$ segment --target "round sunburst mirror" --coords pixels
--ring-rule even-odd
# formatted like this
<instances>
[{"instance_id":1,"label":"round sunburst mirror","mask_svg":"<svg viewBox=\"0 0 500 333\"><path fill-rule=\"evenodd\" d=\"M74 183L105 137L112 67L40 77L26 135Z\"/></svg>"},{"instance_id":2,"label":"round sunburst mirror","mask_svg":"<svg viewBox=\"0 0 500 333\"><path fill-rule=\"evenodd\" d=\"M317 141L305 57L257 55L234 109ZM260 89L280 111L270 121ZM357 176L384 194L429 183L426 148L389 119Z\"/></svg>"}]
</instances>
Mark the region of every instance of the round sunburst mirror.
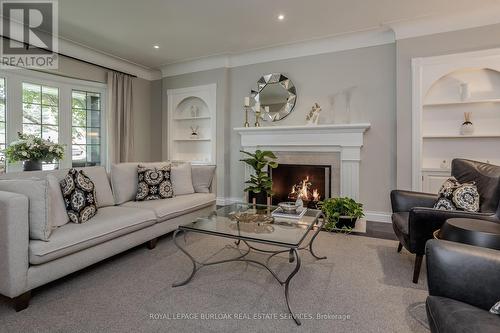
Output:
<instances>
[{"instance_id":1,"label":"round sunburst mirror","mask_svg":"<svg viewBox=\"0 0 500 333\"><path fill-rule=\"evenodd\" d=\"M258 81L256 90L252 90L251 95L255 103L260 103L262 114L262 119L268 121L278 121L283 119L293 111L296 101L296 89L292 81L284 75L280 73L271 73L262 76ZM269 112L265 112L265 110L269 110Z\"/></svg>"}]
</instances>

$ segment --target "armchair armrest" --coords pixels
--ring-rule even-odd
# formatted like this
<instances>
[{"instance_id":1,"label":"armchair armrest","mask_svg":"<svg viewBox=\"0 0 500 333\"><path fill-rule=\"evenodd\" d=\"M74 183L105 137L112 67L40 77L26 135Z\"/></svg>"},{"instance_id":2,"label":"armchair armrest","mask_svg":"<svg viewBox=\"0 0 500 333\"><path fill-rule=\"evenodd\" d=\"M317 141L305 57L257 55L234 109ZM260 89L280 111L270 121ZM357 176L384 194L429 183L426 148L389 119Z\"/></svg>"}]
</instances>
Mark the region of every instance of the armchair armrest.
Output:
<instances>
[{"instance_id":1,"label":"armchair armrest","mask_svg":"<svg viewBox=\"0 0 500 333\"><path fill-rule=\"evenodd\" d=\"M28 257L29 234L28 205L28 198L24 195L0 191L0 293L8 297L16 297L27 291L27 274L29 266Z\"/></svg>"},{"instance_id":2,"label":"armchair armrest","mask_svg":"<svg viewBox=\"0 0 500 333\"><path fill-rule=\"evenodd\" d=\"M425 248L425 242L429 239L433 238L433 232L441 228L446 220L452 218L467 218L493 221L497 221L496 216L489 213L478 213L463 211L459 211L455 210L451 211L434 209L435 208L417 207L410 209L408 227L410 238L410 244L411 250L419 254L424 254Z\"/></svg>"},{"instance_id":3,"label":"armchair armrest","mask_svg":"<svg viewBox=\"0 0 500 333\"><path fill-rule=\"evenodd\" d=\"M489 310L496 302L500 301L500 251L441 240L429 240L426 247L428 286L430 295L445 297L467 303L485 310Z\"/></svg>"},{"instance_id":4,"label":"armchair armrest","mask_svg":"<svg viewBox=\"0 0 500 333\"><path fill-rule=\"evenodd\" d=\"M391 193L391 203L393 212L408 212L411 208L416 207L433 207L438 197L436 194L399 190L392 190Z\"/></svg>"}]
</instances>

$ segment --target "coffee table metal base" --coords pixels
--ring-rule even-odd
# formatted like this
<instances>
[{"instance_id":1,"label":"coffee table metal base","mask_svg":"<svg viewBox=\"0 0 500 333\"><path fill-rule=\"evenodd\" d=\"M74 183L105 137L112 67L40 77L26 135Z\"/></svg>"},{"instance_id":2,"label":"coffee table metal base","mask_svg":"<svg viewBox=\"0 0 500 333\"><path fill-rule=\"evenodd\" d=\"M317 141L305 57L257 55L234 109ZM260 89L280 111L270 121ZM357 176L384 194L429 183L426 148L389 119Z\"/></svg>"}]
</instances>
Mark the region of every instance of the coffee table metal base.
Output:
<instances>
[{"instance_id":1,"label":"coffee table metal base","mask_svg":"<svg viewBox=\"0 0 500 333\"><path fill-rule=\"evenodd\" d=\"M243 262L252 263L263 267L268 270L275 279L284 287L285 298L288 310L297 325L301 325L300 320L294 314L290 306L289 297L289 290L290 282L292 279L298 272L301 266L301 260L299 254L299 250L306 250L310 252L313 257L319 260L326 259L326 256L319 256L313 252L313 242L324 224L320 223L308 244L302 247L294 248L288 248L285 250L276 250L278 251L261 249L249 244L246 240L237 240L234 247L240 251L240 255L234 258L224 260L207 262L201 262L197 260L182 247L179 244L177 240L177 235L181 232L186 232L187 230L183 229L179 229L174 232L173 239L176 246L192 261L192 273L184 280L173 284L172 287L178 287L188 284L192 279L198 270L205 266L213 265L231 262ZM268 265L271 258L279 254L289 252L289 263L295 263L295 267L285 280L280 279L279 277ZM251 259L244 258L253 251L269 254L265 262L265 263ZM245 249L241 249L240 246L242 242L248 247Z\"/></svg>"}]
</instances>

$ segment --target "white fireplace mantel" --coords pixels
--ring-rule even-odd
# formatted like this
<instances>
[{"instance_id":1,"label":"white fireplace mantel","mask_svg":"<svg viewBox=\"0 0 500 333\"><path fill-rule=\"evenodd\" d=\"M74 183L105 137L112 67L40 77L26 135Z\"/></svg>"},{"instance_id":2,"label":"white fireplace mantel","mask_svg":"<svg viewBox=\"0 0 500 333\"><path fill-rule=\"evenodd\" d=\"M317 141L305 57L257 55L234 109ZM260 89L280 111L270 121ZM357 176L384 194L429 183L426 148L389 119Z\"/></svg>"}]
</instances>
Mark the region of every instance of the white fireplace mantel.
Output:
<instances>
[{"instance_id":1,"label":"white fireplace mantel","mask_svg":"<svg viewBox=\"0 0 500 333\"><path fill-rule=\"evenodd\" d=\"M357 123L355 124L334 124L310 126L281 126L247 127L233 128L241 137L241 145L243 149L250 151L258 149L263 149L275 151L312 152L339 152L341 161L340 190L341 196L347 196L357 200L359 199L359 165L361 158L361 148L363 145L363 140L364 132L370 128L370 123Z\"/></svg>"}]
</instances>

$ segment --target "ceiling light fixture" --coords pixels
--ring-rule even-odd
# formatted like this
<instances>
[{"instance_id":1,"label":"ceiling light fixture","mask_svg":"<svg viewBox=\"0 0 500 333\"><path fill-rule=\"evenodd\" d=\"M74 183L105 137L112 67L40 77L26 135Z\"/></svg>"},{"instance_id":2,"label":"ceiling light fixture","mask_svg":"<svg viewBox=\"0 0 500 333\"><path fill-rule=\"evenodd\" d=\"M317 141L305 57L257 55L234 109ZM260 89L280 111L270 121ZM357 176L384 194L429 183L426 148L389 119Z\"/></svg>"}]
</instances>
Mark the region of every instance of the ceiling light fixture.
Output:
<instances>
[{"instance_id":1,"label":"ceiling light fixture","mask_svg":"<svg viewBox=\"0 0 500 333\"><path fill-rule=\"evenodd\" d=\"M283 14L279 14L277 18L279 19L277 20L283 21L285 17Z\"/></svg>"},{"instance_id":2,"label":"ceiling light fixture","mask_svg":"<svg viewBox=\"0 0 500 333\"><path fill-rule=\"evenodd\" d=\"M159 45L154 45L153 48L158 49L160 48Z\"/></svg>"}]
</instances>

